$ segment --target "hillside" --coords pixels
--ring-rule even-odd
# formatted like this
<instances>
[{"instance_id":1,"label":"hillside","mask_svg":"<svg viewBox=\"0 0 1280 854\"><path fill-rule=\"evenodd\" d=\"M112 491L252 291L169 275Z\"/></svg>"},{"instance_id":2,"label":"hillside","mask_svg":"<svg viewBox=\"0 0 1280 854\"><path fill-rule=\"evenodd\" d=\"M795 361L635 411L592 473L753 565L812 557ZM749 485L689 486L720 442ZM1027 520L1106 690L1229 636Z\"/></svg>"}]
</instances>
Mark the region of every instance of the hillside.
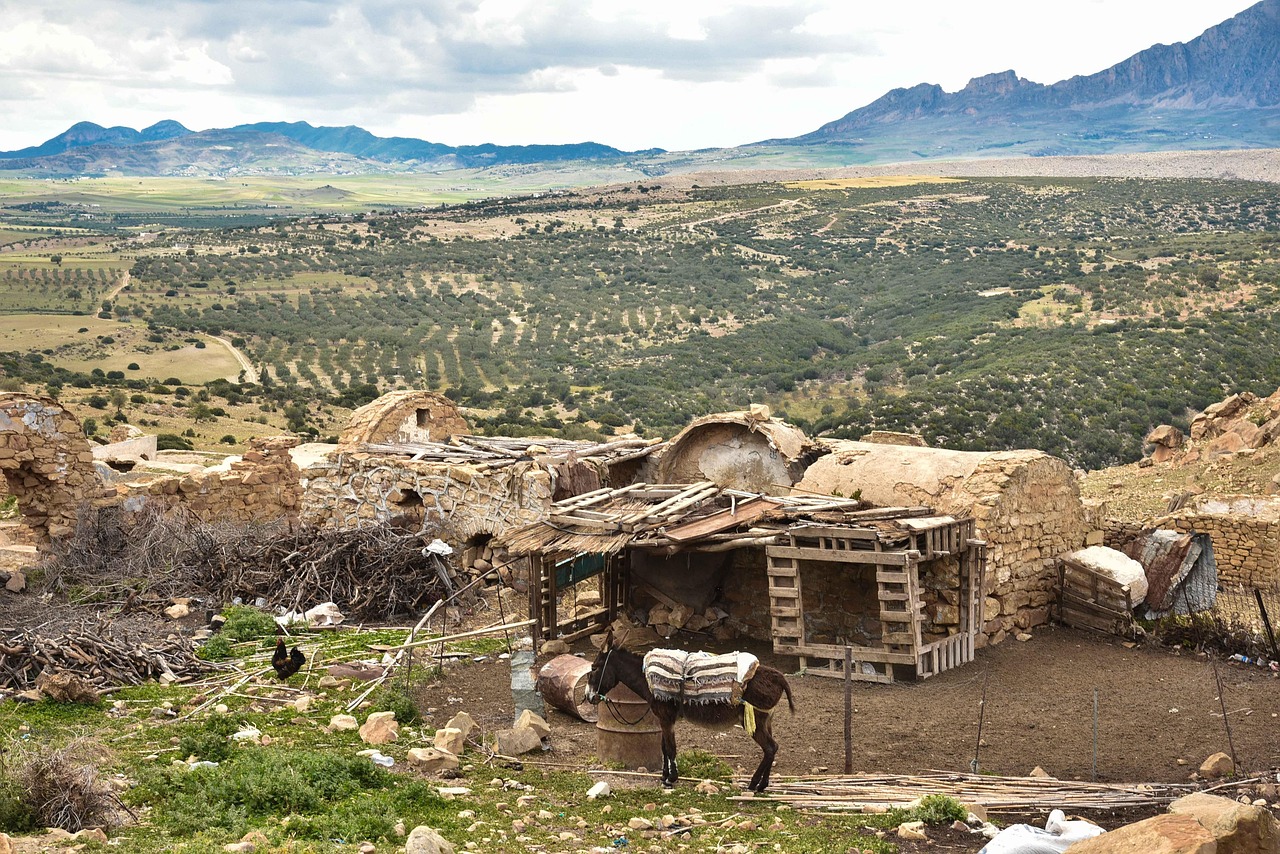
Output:
<instances>
[{"instance_id":1,"label":"hillside","mask_svg":"<svg viewBox=\"0 0 1280 854\"><path fill-rule=\"evenodd\" d=\"M479 429L504 434L602 435L620 428L670 434L698 415L764 402L814 434L856 438L873 429L920 431L933 445L963 449L1041 448L1088 470L1140 459L1143 435L1160 423L1187 427L1188 412L1219 400L1224 387L1263 394L1280 386L1276 307L1280 302L1280 202L1254 182L1072 178L929 178L898 176L709 186L682 179L371 214L329 214L296 220L232 220L239 228L157 230L158 211L80 207L51 200L22 202L4 214L39 229L0 250L0 303L11 312L69 310L98 315L82 334L15 332L13 341L45 341L38 365L18 355L5 370L42 385L59 384L74 401L124 387L181 424L184 411L141 366L204 335L223 335L248 356L270 386L231 385L216 393L230 405L259 404L296 430L327 436L333 422L327 406L348 407L400 386L436 389L475 411ZM347 205L342 193L313 185L291 193L296 204ZM174 224L228 219L173 195ZM235 432L230 413L192 426L206 443ZM93 227L72 237L48 234L59 223ZM221 192L229 182L195 182L192 192ZM108 297L124 269L130 272L128 289ZM118 378L84 376L89 366Z\"/></svg>"}]
</instances>

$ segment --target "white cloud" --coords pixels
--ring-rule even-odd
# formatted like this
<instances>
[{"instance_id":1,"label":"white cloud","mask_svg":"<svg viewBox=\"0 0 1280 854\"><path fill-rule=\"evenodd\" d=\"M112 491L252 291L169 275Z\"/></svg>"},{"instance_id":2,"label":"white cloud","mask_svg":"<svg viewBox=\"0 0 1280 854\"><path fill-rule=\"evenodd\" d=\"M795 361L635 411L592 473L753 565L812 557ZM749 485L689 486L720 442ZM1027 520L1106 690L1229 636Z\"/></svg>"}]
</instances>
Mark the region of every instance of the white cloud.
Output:
<instances>
[{"instance_id":1,"label":"white cloud","mask_svg":"<svg viewBox=\"0 0 1280 854\"><path fill-rule=\"evenodd\" d=\"M80 119L140 125L171 117L197 128L261 120L308 120L314 123L359 124L377 133L411 135L449 143L598 141L623 147L706 147L802 133L874 99L890 88L934 81L953 91L973 76L1011 68L1042 83L1100 70L1158 41L1186 40L1247 6L1244 0L1114 0L1105 4L1014 0L860 2L848 0L278 0L172 0L161 9L153 0L0 0L6 34L0 41L0 149L36 144Z\"/></svg>"}]
</instances>

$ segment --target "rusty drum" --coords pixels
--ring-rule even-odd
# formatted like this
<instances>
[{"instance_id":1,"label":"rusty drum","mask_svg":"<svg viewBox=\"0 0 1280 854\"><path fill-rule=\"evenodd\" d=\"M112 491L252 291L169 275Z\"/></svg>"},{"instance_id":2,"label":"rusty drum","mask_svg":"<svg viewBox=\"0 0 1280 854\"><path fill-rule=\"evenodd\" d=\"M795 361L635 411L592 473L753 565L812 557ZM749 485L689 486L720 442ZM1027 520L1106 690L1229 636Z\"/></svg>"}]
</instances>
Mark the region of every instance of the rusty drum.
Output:
<instances>
[{"instance_id":1,"label":"rusty drum","mask_svg":"<svg viewBox=\"0 0 1280 854\"><path fill-rule=\"evenodd\" d=\"M643 767L651 770L660 769L662 761L662 735L660 726L645 700L620 683L607 694L607 701L597 705L597 757L602 761L619 763L628 770Z\"/></svg>"},{"instance_id":2,"label":"rusty drum","mask_svg":"<svg viewBox=\"0 0 1280 854\"><path fill-rule=\"evenodd\" d=\"M593 662L571 655L565 654L553 658L542 667L538 675L536 685L538 691L548 703L567 714L588 722L597 722L597 706L586 701L587 680Z\"/></svg>"}]
</instances>

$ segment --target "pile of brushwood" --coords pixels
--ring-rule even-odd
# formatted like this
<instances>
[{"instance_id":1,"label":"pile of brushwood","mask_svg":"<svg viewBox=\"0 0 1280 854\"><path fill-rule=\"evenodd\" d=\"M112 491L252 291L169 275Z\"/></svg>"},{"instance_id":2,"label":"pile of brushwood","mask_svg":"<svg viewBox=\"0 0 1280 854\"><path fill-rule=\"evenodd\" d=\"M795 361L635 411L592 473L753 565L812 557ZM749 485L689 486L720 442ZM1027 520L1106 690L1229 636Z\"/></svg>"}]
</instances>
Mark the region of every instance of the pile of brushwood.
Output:
<instances>
[{"instance_id":1,"label":"pile of brushwood","mask_svg":"<svg viewBox=\"0 0 1280 854\"><path fill-rule=\"evenodd\" d=\"M429 530L411 532L382 524L344 531L283 522L261 524L201 519L188 512L124 512L115 507L83 514L74 536L56 546L37 574L45 591L67 597L71 601L129 606L181 596L203 596L217 603L240 601L299 611L321 602L334 601L348 618L374 620L422 610L447 594L442 575L457 571L443 562L449 560L424 551L436 532Z\"/></svg>"}]
</instances>

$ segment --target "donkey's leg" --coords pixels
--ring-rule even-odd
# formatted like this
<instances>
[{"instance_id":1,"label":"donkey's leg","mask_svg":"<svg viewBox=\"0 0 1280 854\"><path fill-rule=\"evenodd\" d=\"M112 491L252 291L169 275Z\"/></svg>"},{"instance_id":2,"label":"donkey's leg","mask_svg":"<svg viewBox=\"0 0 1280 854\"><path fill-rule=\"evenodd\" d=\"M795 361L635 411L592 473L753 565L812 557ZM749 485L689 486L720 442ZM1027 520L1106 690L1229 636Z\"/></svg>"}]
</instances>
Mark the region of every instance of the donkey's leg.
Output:
<instances>
[{"instance_id":1,"label":"donkey's leg","mask_svg":"<svg viewBox=\"0 0 1280 854\"><path fill-rule=\"evenodd\" d=\"M663 761L662 784L664 788L674 788L679 776L676 761L676 747L674 731L674 720L668 720L664 717L659 720L662 730L662 743Z\"/></svg>"},{"instance_id":2,"label":"donkey's leg","mask_svg":"<svg viewBox=\"0 0 1280 854\"><path fill-rule=\"evenodd\" d=\"M752 739L760 746L763 752L763 757L748 786L749 790L763 793L768 786L770 774L777 751L777 743L771 734L772 713L764 713L756 710L756 728Z\"/></svg>"}]
</instances>

